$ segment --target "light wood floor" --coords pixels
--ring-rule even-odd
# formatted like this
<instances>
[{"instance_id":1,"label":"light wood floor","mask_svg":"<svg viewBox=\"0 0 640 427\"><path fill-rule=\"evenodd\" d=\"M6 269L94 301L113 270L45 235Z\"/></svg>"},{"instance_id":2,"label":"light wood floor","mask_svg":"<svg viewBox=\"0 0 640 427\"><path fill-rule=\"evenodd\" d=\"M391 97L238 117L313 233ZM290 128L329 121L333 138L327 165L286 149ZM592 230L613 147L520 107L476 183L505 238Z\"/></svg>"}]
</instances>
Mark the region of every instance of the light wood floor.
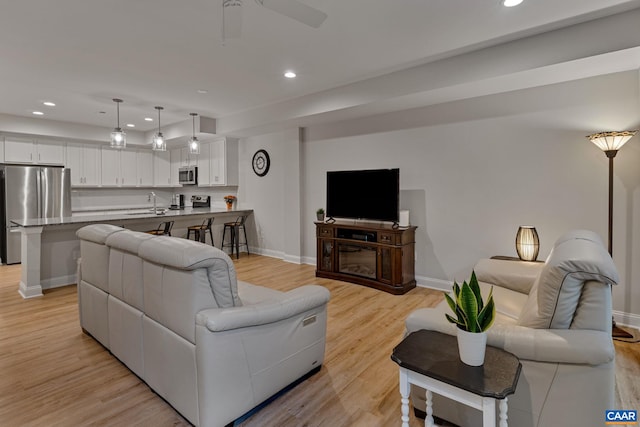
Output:
<instances>
[{"instance_id":1,"label":"light wood floor","mask_svg":"<svg viewBox=\"0 0 640 427\"><path fill-rule=\"evenodd\" d=\"M44 297L24 300L17 294L20 266L0 266L0 426L78 426L82 425L135 426L188 426L187 422L93 339L83 334L79 326L75 285L46 291ZM332 297L329 307L326 359L321 371L242 423L242 427L275 427L350 426L383 427L399 425L400 410L397 366L389 358L392 348L401 340L404 319L415 308L433 306L443 298L438 292L417 288L403 296L396 296L357 285L314 277L314 267L287 263L271 258L252 255L234 260L240 279L281 290L289 290L306 283L314 283L328 287ZM636 379L640 373L640 344L616 343L618 408L633 409L640 407L640 384ZM424 425L411 416L411 427Z\"/></svg>"}]
</instances>

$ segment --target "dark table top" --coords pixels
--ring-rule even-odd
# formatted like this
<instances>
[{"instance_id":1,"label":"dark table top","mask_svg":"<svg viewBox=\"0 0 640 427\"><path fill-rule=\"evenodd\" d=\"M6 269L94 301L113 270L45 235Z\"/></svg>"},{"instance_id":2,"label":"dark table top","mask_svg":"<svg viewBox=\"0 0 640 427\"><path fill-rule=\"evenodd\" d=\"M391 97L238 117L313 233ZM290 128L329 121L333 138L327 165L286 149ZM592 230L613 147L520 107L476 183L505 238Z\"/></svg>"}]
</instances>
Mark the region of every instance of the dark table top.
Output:
<instances>
[{"instance_id":1,"label":"dark table top","mask_svg":"<svg viewBox=\"0 0 640 427\"><path fill-rule=\"evenodd\" d=\"M498 399L502 399L515 392L521 369L520 361L516 356L503 350L487 345L484 365L476 367L466 365L460 360L458 350L457 337L433 331L421 330L412 333L405 338L399 345L394 348L391 359L402 367L483 397L492 397Z\"/></svg>"}]
</instances>

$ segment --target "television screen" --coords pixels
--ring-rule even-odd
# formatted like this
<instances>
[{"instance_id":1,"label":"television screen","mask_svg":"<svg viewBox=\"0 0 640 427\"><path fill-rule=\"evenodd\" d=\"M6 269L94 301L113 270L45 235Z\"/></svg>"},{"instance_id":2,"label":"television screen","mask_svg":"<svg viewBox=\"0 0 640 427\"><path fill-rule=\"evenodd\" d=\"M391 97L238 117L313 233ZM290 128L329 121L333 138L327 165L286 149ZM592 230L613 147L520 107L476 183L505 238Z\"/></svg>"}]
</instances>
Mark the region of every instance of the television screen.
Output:
<instances>
[{"instance_id":1,"label":"television screen","mask_svg":"<svg viewBox=\"0 0 640 427\"><path fill-rule=\"evenodd\" d=\"M335 218L363 219L398 222L399 216L399 169L360 170L352 171L327 171L327 216Z\"/></svg>"}]
</instances>

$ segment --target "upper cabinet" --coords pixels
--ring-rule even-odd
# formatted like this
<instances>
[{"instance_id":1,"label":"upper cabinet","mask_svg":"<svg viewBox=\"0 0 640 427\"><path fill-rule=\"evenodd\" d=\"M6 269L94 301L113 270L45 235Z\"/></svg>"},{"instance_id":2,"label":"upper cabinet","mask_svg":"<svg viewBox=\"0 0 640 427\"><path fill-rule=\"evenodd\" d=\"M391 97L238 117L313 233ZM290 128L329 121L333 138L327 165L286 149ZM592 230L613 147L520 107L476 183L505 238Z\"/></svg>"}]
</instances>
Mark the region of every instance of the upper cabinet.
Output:
<instances>
[{"instance_id":1,"label":"upper cabinet","mask_svg":"<svg viewBox=\"0 0 640 427\"><path fill-rule=\"evenodd\" d=\"M201 152L197 159L198 171L198 184L201 186L238 186L238 140L234 138L223 138L201 144Z\"/></svg>"},{"instance_id":2,"label":"upper cabinet","mask_svg":"<svg viewBox=\"0 0 640 427\"><path fill-rule=\"evenodd\" d=\"M168 187L172 186L171 175L171 151L157 151L153 153L153 172L154 170L153 182L154 186L159 187Z\"/></svg>"},{"instance_id":3,"label":"upper cabinet","mask_svg":"<svg viewBox=\"0 0 640 427\"><path fill-rule=\"evenodd\" d=\"M32 164L53 165L64 165L64 144L51 142L24 140L5 138L4 154L6 163Z\"/></svg>"},{"instance_id":4,"label":"upper cabinet","mask_svg":"<svg viewBox=\"0 0 640 427\"><path fill-rule=\"evenodd\" d=\"M71 170L71 186L99 186L101 183L101 165L100 146L93 144L67 144L66 151L66 167Z\"/></svg>"},{"instance_id":5,"label":"upper cabinet","mask_svg":"<svg viewBox=\"0 0 640 427\"><path fill-rule=\"evenodd\" d=\"M105 187L153 187L153 155L151 151L147 149L129 149L119 150L104 146L101 151L101 184Z\"/></svg>"}]
</instances>

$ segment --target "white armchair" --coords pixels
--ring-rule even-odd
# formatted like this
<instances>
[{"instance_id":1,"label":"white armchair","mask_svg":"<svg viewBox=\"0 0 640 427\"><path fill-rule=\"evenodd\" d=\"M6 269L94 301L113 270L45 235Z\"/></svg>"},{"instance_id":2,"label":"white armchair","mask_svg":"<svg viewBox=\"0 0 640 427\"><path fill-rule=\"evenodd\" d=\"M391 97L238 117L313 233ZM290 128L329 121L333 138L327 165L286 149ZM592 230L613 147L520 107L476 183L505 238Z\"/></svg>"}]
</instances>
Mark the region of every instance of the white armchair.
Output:
<instances>
[{"instance_id":1,"label":"white armchair","mask_svg":"<svg viewBox=\"0 0 640 427\"><path fill-rule=\"evenodd\" d=\"M519 357L523 368L515 394L509 398L509 424L517 427L602 426L605 409L614 409L614 349L611 337L611 296L610 285L618 282L617 270L598 235L587 230L576 230L565 234L556 243L545 263L539 263L489 259L479 261L474 268L484 295L492 285L497 313L495 324L488 331L488 344L508 351ZM422 329L435 330L452 335L456 334L455 325L448 323L444 315L450 309L444 301L435 308L415 310L406 320L407 333ZM481 425L480 412L442 397L434 395L434 415L460 426ZM424 412L424 389L412 388L413 407Z\"/></svg>"}]
</instances>

